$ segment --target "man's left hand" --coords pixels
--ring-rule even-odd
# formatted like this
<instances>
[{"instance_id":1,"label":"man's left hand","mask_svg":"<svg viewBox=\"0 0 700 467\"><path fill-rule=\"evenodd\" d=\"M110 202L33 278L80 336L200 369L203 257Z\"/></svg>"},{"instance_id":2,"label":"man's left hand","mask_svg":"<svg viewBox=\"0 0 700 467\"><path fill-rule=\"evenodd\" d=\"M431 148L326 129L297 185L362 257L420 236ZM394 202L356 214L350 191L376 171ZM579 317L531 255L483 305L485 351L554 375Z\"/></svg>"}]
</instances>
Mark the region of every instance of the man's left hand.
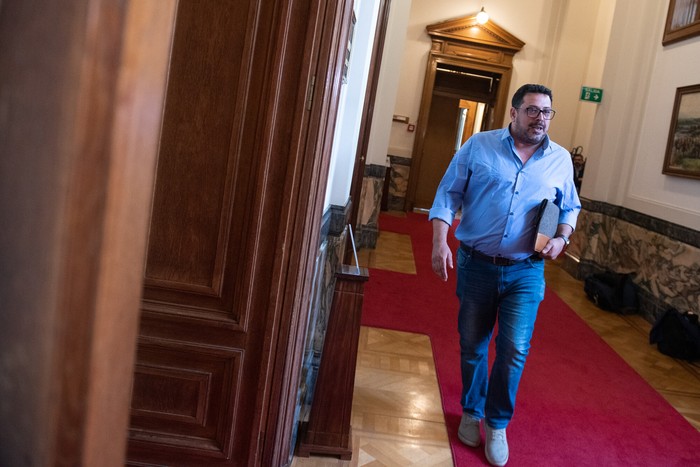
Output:
<instances>
[{"instance_id":1,"label":"man's left hand","mask_svg":"<svg viewBox=\"0 0 700 467\"><path fill-rule=\"evenodd\" d=\"M564 239L560 237L555 237L550 239L540 253L540 256L545 259L553 260L563 253L566 247L566 243Z\"/></svg>"}]
</instances>

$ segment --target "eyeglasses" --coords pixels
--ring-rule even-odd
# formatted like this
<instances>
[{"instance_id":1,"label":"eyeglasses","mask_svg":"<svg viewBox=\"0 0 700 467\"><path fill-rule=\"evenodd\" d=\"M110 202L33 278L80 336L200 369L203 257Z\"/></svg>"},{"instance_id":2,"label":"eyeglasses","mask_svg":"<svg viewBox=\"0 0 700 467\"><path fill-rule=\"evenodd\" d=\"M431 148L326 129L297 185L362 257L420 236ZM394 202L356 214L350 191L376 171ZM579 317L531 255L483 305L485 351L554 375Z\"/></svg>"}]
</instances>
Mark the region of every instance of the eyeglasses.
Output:
<instances>
[{"instance_id":1,"label":"eyeglasses","mask_svg":"<svg viewBox=\"0 0 700 467\"><path fill-rule=\"evenodd\" d=\"M555 110L551 109L540 109L536 107L531 106L524 109L528 117L533 118L537 118L541 112L544 119L549 120L553 119L555 115ZM518 110L522 110L520 107Z\"/></svg>"}]
</instances>

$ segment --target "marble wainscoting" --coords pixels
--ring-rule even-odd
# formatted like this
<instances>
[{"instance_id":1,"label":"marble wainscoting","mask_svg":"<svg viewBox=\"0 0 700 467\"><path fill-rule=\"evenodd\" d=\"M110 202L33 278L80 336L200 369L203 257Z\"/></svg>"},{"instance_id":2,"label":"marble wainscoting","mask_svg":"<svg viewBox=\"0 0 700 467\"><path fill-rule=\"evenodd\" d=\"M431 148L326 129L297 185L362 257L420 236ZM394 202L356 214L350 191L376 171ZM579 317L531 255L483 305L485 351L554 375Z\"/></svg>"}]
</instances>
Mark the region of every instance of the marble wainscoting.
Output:
<instances>
[{"instance_id":1,"label":"marble wainscoting","mask_svg":"<svg viewBox=\"0 0 700 467\"><path fill-rule=\"evenodd\" d=\"M378 218L380 213L384 182L386 177L386 166L372 164L366 166L363 179L362 193L359 201L358 216L355 235L355 240L359 250L360 247L375 248L379 232L378 229Z\"/></svg>"},{"instance_id":2,"label":"marble wainscoting","mask_svg":"<svg viewBox=\"0 0 700 467\"><path fill-rule=\"evenodd\" d=\"M389 155L390 167L390 177L388 191L387 209L391 211L405 211L407 193L411 162L411 158Z\"/></svg>"},{"instance_id":3,"label":"marble wainscoting","mask_svg":"<svg viewBox=\"0 0 700 467\"><path fill-rule=\"evenodd\" d=\"M295 429L291 445L295 446L299 427L302 422L307 422L312 403L315 386L318 376L320 361L326 334L336 281L336 274L343 260L348 233L347 224L349 217L350 203L345 206L332 206L324 214L320 237L321 241L316 255L313 285L305 342L305 347L295 413Z\"/></svg>"},{"instance_id":4,"label":"marble wainscoting","mask_svg":"<svg viewBox=\"0 0 700 467\"><path fill-rule=\"evenodd\" d=\"M387 177L387 167L379 165L369 165L365 167L361 199L359 200L358 221L356 226L355 238L358 248L375 248L378 235L378 217L381 210L383 201L387 209L391 211L401 211L405 210L411 159L404 157L388 155L389 167L388 187L384 187ZM386 201L381 199L383 195L387 197Z\"/></svg>"},{"instance_id":5,"label":"marble wainscoting","mask_svg":"<svg viewBox=\"0 0 700 467\"><path fill-rule=\"evenodd\" d=\"M566 270L581 280L591 273L608 270L635 274L634 281L638 287L640 304L639 313L650 322L654 322L658 315L671 306L683 311L700 312L700 232L617 206L581 198L583 208L579 217L577 228L563 265Z\"/></svg>"}]
</instances>

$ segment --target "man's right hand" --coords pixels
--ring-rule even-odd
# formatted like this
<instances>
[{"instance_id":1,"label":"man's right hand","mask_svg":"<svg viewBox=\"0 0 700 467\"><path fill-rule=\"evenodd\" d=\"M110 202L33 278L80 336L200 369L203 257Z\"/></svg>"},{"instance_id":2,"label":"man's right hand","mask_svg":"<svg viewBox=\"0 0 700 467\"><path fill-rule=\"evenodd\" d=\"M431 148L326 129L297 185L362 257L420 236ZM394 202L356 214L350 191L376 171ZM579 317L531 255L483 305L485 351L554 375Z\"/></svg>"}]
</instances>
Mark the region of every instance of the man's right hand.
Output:
<instances>
[{"instance_id":1,"label":"man's right hand","mask_svg":"<svg viewBox=\"0 0 700 467\"><path fill-rule=\"evenodd\" d=\"M444 281L447 281L448 276L446 268L453 269L453 262L452 253L446 243L442 245L433 245L432 258L432 269L434 273Z\"/></svg>"},{"instance_id":2,"label":"man's right hand","mask_svg":"<svg viewBox=\"0 0 700 467\"><path fill-rule=\"evenodd\" d=\"M433 243L431 263L433 272L444 281L448 279L447 268L453 269L453 258L452 253L447 243L447 234L449 229L449 225L438 219L433 219Z\"/></svg>"}]
</instances>

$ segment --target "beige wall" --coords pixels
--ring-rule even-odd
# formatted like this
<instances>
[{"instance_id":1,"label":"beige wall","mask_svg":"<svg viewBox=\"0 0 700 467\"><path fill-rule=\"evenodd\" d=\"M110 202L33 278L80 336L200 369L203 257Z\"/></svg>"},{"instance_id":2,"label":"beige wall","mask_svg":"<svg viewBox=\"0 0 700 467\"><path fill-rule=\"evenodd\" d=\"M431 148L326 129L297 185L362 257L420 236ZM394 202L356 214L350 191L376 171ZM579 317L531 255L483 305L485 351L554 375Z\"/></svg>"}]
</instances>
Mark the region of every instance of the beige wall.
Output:
<instances>
[{"instance_id":1,"label":"beige wall","mask_svg":"<svg viewBox=\"0 0 700 467\"><path fill-rule=\"evenodd\" d=\"M391 4L379 77L377 85L377 90L366 160L367 164L387 165L387 147L391 145L390 141L392 120L396 103L402 98L397 90L399 81L403 78L397 71L400 67L401 60L406 56L404 49L405 43L405 32L411 11L411 4L426 1L424 0L392 0Z\"/></svg>"},{"instance_id":2,"label":"beige wall","mask_svg":"<svg viewBox=\"0 0 700 467\"><path fill-rule=\"evenodd\" d=\"M492 0L484 5L494 21L527 44L515 57L510 93L525 82L539 82L551 86L554 92L554 107L559 111L550 131L552 138L565 147L583 146L588 161L582 191L584 197L625 207L700 231L700 181L661 174L676 87L700 83L700 36L663 48L661 41L668 2L657 0L533 0L529 2L515 2L511 0ZM424 29L429 24L475 13L482 7L483 1L459 0L412 0L397 83L397 94L392 113L409 116L411 122L417 121L430 40ZM407 132L405 123L391 123L387 153L411 158L415 133ZM581 86L599 87L604 89L603 103L597 104L579 101ZM385 165L385 153L378 147L368 158L368 163Z\"/></svg>"},{"instance_id":3,"label":"beige wall","mask_svg":"<svg viewBox=\"0 0 700 467\"><path fill-rule=\"evenodd\" d=\"M622 206L696 230L700 230L700 181L661 174L669 131L676 88L682 86L700 84L700 36L663 48L661 41L668 2L653 0L617 0L609 50L607 55L602 85L607 94L594 123L594 136L591 141L591 157L587 166L582 192L584 196Z\"/></svg>"},{"instance_id":4,"label":"beige wall","mask_svg":"<svg viewBox=\"0 0 700 467\"><path fill-rule=\"evenodd\" d=\"M515 56L510 95L522 84L533 82L549 85L554 90L555 106L559 113L551 131L554 139L567 148L580 145L587 146L595 111L595 104L579 102L581 85L600 87L601 67L605 54L611 13L610 1L588 0L534 0L530 2L515 2L508 0L493 0L485 6L493 21L526 43L525 47ZM397 99L394 113L409 116L412 123L417 121L427 59L430 48L430 40L425 30L427 25L475 13L481 8L481 1L432 0L413 0L401 65ZM404 124L392 123L388 153L411 158L415 133L407 132ZM579 126L584 131L575 131Z\"/></svg>"}]
</instances>

